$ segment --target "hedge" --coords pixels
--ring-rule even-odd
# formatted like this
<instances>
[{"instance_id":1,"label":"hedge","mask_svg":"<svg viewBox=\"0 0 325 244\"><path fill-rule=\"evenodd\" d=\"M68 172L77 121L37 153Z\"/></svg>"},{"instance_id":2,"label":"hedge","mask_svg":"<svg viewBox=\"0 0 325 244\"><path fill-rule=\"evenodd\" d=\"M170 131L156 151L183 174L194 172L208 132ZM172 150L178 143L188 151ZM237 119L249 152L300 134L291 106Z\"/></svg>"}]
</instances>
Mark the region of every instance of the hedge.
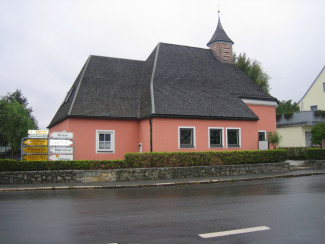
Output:
<instances>
[{"instance_id":1,"label":"hedge","mask_svg":"<svg viewBox=\"0 0 325 244\"><path fill-rule=\"evenodd\" d=\"M124 160L99 161L30 161L8 160L0 160L0 171L31 171L54 170L85 170L114 169L123 168L124 164Z\"/></svg>"},{"instance_id":2,"label":"hedge","mask_svg":"<svg viewBox=\"0 0 325 244\"><path fill-rule=\"evenodd\" d=\"M242 151L203 152L196 152L146 153L129 153L125 154L125 160L95 161L27 161L5 160L0 160L0 171L30 171L53 170L91 170L129 168L167 167L207 166L212 165L251 164L281 162L287 160L287 151L282 149L278 149L276 150Z\"/></svg>"},{"instance_id":3,"label":"hedge","mask_svg":"<svg viewBox=\"0 0 325 244\"><path fill-rule=\"evenodd\" d=\"M307 159L322 160L324 160L325 158L325 149L315 148L308 148L307 151Z\"/></svg>"},{"instance_id":4,"label":"hedge","mask_svg":"<svg viewBox=\"0 0 325 244\"><path fill-rule=\"evenodd\" d=\"M151 153L129 153L125 154L125 166L132 168L162 167L178 167L195 166L218 165L245 164L268 163L277 162L281 162L287 160L287 151L279 149L277 150L270 150L248 151L241 151L197 152L193 152Z\"/></svg>"},{"instance_id":5,"label":"hedge","mask_svg":"<svg viewBox=\"0 0 325 244\"><path fill-rule=\"evenodd\" d=\"M288 154L288 159L295 160L306 160L307 158L307 148L305 147L281 147L281 149L283 149L287 150Z\"/></svg>"}]
</instances>

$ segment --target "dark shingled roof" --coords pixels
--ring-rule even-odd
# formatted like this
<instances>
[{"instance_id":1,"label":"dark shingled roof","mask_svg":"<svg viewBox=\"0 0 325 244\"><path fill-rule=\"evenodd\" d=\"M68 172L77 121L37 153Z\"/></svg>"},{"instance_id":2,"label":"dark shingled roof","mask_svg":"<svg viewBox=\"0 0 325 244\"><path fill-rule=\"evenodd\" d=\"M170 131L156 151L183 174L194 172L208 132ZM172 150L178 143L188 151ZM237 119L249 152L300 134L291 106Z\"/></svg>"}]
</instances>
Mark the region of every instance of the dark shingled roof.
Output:
<instances>
[{"instance_id":1,"label":"dark shingled roof","mask_svg":"<svg viewBox=\"0 0 325 244\"><path fill-rule=\"evenodd\" d=\"M88 118L139 119L151 116L208 118L221 119L255 120L259 118L242 102L242 98L273 101L278 101L266 93L234 64L224 63L215 58L212 52L208 49L197 48L163 43L159 43L150 55L146 61L140 61L94 56L90 56L73 85L65 100L60 107L49 126L51 127L65 119L71 117Z\"/></svg>"},{"instance_id":2,"label":"dark shingled roof","mask_svg":"<svg viewBox=\"0 0 325 244\"><path fill-rule=\"evenodd\" d=\"M234 43L228 36L224 30L221 23L220 18L218 18L218 24L216 29L211 39L207 44L207 46L209 46L214 43L219 42L224 42L234 44Z\"/></svg>"}]
</instances>

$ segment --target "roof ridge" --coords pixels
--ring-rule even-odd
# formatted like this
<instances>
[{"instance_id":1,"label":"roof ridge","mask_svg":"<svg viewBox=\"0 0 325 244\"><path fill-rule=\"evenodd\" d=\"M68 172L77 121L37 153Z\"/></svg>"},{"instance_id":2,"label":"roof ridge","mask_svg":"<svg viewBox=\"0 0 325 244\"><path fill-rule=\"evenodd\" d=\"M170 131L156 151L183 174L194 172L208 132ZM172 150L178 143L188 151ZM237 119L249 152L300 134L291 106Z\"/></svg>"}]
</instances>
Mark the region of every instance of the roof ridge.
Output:
<instances>
[{"instance_id":1,"label":"roof ridge","mask_svg":"<svg viewBox=\"0 0 325 244\"><path fill-rule=\"evenodd\" d=\"M72 110L77 96L81 85L81 83L83 79L84 75L86 71L90 60L92 56L90 55L87 60L86 65L85 63L84 70L83 69L82 74L79 80L77 88L75 93L71 104L67 115L71 115Z\"/></svg>"},{"instance_id":2,"label":"roof ridge","mask_svg":"<svg viewBox=\"0 0 325 244\"><path fill-rule=\"evenodd\" d=\"M301 102L310 90L318 79L324 70L325 68L325 64L322 69L315 79L309 87L308 89L303 96L298 102L298 104Z\"/></svg>"},{"instance_id":3,"label":"roof ridge","mask_svg":"<svg viewBox=\"0 0 325 244\"><path fill-rule=\"evenodd\" d=\"M112 57L105 56L99 55L91 55L88 57L96 57L100 58L115 59L129 61L145 62L145 60L133 59L126 58Z\"/></svg>"},{"instance_id":4,"label":"roof ridge","mask_svg":"<svg viewBox=\"0 0 325 244\"><path fill-rule=\"evenodd\" d=\"M156 66L158 58L159 51L160 45L162 43L158 43L156 51L154 63L153 68L150 84L150 88L151 102L151 113L154 114L155 112L154 93L154 90L153 85L154 81L154 77L156 69Z\"/></svg>"}]
</instances>

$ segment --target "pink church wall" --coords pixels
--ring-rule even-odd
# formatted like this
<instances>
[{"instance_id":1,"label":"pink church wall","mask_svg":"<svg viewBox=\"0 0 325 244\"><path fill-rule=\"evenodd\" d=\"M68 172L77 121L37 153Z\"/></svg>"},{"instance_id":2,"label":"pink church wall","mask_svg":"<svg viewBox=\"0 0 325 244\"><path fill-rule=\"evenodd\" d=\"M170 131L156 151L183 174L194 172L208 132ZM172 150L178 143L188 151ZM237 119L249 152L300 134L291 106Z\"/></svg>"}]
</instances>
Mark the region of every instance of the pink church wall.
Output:
<instances>
[{"instance_id":1,"label":"pink church wall","mask_svg":"<svg viewBox=\"0 0 325 244\"><path fill-rule=\"evenodd\" d=\"M198 151L209 151L248 150L258 150L258 130L268 132L276 130L276 124L275 107L255 105L248 105L253 112L260 118L256 121L220 120L190 119L152 118L152 146L153 152ZM75 144L75 160L100 160L123 159L126 152L139 152L139 143L142 143L142 152L150 152L150 126L149 119L137 120L115 120L83 119L71 118L65 120L51 128L49 132L60 131L74 132ZM96 130L115 130L115 153L96 153ZM195 127L196 147L193 149L180 149L178 143L179 142L178 133L179 127ZM224 135L223 148L209 148L209 127L217 127L224 128ZM227 128L240 128L241 134L241 148L227 148Z\"/></svg>"},{"instance_id":2,"label":"pink church wall","mask_svg":"<svg viewBox=\"0 0 325 244\"><path fill-rule=\"evenodd\" d=\"M139 122L134 120L109 120L87 119L70 118L49 129L50 133L57 131L61 131L74 132L75 148L75 160L100 160L123 159L126 152L138 152L139 148ZM96 130L115 130L115 153L96 153Z\"/></svg>"},{"instance_id":3,"label":"pink church wall","mask_svg":"<svg viewBox=\"0 0 325 244\"><path fill-rule=\"evenodd\" d=\"M258 136L257 121L237 121L192 119L175 119L155 118L153 121L153 151L163 152L186 151L218 151L223 150L227 151L232 150L257 150L257 140ZM178 134L179 127L195 127L196 143L196 147L192 149L180 149L178 143L179 139ZM224 128L224 137L223 148L209 148L209 127L219 127ZM240 128L241 134L241 148L227 148L226 143L226 128Z\"/></svg>"},{"instance_id":4,"label":"pink church wall","mask_svg":"<svg viewBox=\"0 0 325 244\"><path fill-rule=\"evenodd\" d=\"M276 131L276 108L272 106L251 105L250 105L247 106L259 117L258 124L258 130L264 130L268 132L272 132Z\"/></svg>"},{"instance_id":5,"label":"pink church wall","mask_svg":"<svg viewBox=\"0 0 325 244\"><path fill-rule=\"evenodd\" d=\"M139 121L139 143L142 143L142 152L150 152L150 128L149 119L146 119Z\"/></svg>"}]
</instances>

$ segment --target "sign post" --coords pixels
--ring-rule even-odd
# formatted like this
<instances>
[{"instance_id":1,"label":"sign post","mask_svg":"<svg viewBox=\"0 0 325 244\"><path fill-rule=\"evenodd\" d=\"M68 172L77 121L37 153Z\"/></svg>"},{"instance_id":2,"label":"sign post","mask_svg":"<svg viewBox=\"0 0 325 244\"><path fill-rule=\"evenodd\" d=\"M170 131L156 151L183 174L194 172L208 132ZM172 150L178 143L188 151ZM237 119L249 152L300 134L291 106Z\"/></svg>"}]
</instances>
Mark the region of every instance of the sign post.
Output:
<instances>
[{"instance_id":1,"label":"sign post","mask_svg":"<svg viewBox=\"0 0 325 244\"><path fill-rule=\"evenodd\" d=\"M22 151L21 158L22 160L31 161L46 161L48 157L48 130L28 130L28 137L22 139L21 148L21 153Z\"/></svg>"},{"instance_id":2,"label":"sign post","mask_svg":"<svg viewBox=\"0 0 325 244\"><path fill-rule=\"evenodd\" d=\"M74 142L73 138L74 136L73 132L54 132L50 134L49 142L48 160L54 161L61 160L74 160Z\"/></svg>"}]
</instances>

